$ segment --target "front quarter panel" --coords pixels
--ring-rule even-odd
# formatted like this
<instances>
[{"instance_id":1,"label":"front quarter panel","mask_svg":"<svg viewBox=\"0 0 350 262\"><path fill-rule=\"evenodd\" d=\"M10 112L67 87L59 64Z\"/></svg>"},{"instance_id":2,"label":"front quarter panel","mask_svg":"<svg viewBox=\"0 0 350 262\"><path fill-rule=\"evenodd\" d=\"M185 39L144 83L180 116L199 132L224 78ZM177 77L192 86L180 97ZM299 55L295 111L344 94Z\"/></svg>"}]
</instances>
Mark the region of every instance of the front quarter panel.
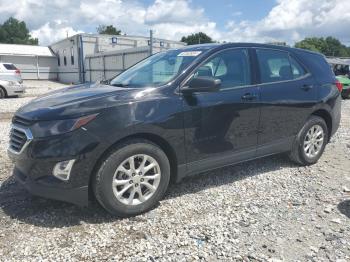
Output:
<instances>
[{"instance_id":1,"label":"front quarter panel","mask_svg":"<svg viewBox=\"0 0 350 262\"><path fill-rule=\"evenodd\" d=\"M182 105L181 97L173 92L168 92L160 87L160 90L155 89L150 92L141 91L134 94L134 99L121 103L117 106L108 108L101 113L96 120L89 125L88 130L96 136L103 138L105 150L119 141L129 136L147 134L155 135L167 141L176 153L178 164L185 164L184 135L183 128Z\"/></svg>"}]
</instances>

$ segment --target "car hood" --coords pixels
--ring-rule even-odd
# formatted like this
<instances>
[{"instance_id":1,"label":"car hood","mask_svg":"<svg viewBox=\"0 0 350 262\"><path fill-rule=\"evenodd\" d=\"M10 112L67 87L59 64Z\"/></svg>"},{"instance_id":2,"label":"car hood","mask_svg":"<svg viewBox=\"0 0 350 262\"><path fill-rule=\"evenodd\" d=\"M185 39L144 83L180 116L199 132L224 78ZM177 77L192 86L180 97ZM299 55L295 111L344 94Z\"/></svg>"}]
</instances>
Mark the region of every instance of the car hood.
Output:
<instances>
[{"instance_id":1,"label":"car hood","mask_svg":"<svg viewBox=\"0 0 350 262\"><path fill-rule=\"evenodd\" d=\"M104 109L134 100L138 97L138 93L143 92L144 89L128 87L129 88L104 85L95 83L93 84L89 83L70 87L49 93L41 97L35 99L18 109L15 115L31 120L52 120L78 117L86 114L99 112Z\"/></svg>"}]
</instances>

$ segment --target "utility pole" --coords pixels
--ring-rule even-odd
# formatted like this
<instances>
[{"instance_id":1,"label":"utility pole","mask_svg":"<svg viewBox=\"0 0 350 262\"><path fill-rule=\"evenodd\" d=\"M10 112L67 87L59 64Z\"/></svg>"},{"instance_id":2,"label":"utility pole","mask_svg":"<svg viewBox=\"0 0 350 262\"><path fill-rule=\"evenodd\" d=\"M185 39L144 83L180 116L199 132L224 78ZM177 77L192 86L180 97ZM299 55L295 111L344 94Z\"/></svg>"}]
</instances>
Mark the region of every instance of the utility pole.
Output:
<instances>
[{"instance_id":1,"label":"utility pole","mask_svg":"<svg viewBox=\"0 0 350 262\"><path fill-rule=\"evenodd\" d=\"M154 31L150 30L150 48L149 46L150 57L153 53L153 32Z\"/></svg>"}]
</instances>

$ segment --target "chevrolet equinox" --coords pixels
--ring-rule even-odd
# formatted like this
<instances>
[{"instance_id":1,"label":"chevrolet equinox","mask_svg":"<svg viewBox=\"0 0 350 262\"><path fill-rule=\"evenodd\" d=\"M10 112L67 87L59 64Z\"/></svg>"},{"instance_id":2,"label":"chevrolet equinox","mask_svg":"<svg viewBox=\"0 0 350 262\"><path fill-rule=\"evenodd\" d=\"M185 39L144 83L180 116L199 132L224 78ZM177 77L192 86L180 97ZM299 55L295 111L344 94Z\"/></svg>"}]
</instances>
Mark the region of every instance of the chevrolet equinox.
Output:
<instances>
[{"instance_id":1,"label":"chevrolet equinox","mask_svg":"<svg viewBox=\"0 0 350 262\"><path fill-rule=\"evenodd\" d=\"M171 180L177 182L190 175L244 161L279 153L288 153L292 161L300 165L311 165L318 161L331 137L337 130L340 122L341 86L323 56L317 53L286 47L262 44L233 43L190 46L158 53L147 58L110 80L104 82L83 84L56 91L34 100L19 109L15 114L12 121L8 154L15 163L14 174L18 181L32 194L73 203L84 206L88 204L89 196L94 196L107 211L118 216L132 216L148 211L162 199Z\"/></svg>"}]
</instances>

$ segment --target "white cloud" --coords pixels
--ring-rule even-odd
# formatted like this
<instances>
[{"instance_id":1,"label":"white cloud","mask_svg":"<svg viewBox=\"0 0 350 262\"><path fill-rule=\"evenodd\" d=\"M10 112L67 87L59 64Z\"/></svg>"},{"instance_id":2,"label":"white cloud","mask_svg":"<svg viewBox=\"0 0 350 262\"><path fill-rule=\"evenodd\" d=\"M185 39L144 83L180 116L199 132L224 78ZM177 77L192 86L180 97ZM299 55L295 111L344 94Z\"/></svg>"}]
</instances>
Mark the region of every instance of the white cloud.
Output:
<instances>
[{"instance_id":1,"label":"white cloud","mask_svg":"<svg viewBox=\"0 0 350 262\"><path fill-rule=\"evenodd\" d=\"M258 21L242 21L243 15L239 12L231 14L232 21L227 21L227 26L222 29L218 29L217 23L207 17L204 9L195 5L191 0L156 0L147 6L140 0L54 0L50 1L44 0L1 0L0 11L0 22L12 15L26 22L34 37L38 37L40 44L46 45L66 36L67 30L70 35L81 31L94 32L98 24L113 24L124 32L131 34L147 35L149 29L154 29L155 36L178 40L184 35L202 31L206 33L216 40L224 41L252 41L256 42L279 41L285 41L292 43L308 36L322 36L333 35L350 45L350 36L347 32L350 27L350 1L340 0L276 0L276 4L266 16Z\"/></svg>"},{"instance_id":2,"label":"white cloud","mask_svg":"<svg viewBox=\"0 0 350 262\"><path fill-rule=\"evenodd\" d=\"M278 0L277 4L268 14L265 18L257 22L252 22L246 21L238 23L231 21L227 23L227 31L224 37L228 40L235 41L253 41L257 42L276 41L286 41L290 43L300 40L307 36L334 36L349 44L350 42L350 36L346 33L350 27L350 1L336 0Z\"/></svg>"},{"instance_id":3,"label":"white cloud","mask_svg":"<svg viewBox=\"0 0 350 262\"><path fill-rule=\"evenodd\" d=\"M84 32L79 30L77 31L72 28L72 27L63 25L62 21L58 20L53 22L48 22L39 28L35 30L31 31L31 33L32 37L40 39L40 43L51 43L56 42L65 38L68 36L71 36L79 33L83 33Z\"/></svg>"},{"instance_id":4,"label":"white cloud","mask_svg":"<svg viewBox=\"0 0 350 262\"><path fill-rule=\"evenodd\" d=\"M150 6L146 9L145 20L147 24L160 24L164 23L169 24L169 23L182 24L191 24L194 22L204 22L205 20L204 13L204 9L200 8L191 8L188 1L182 0L174 0L170 1L162 0L155 0L154 4Z\"/></svg>"},{"instance_id":5,"label":"white cloud","mask_svg":"<svg viewBox=\"0 0 350 262\"><path fill-rule=\"evenodd\" d=\"M221 39L221 34L216 28L216 23L212 22L207 22L205 23L201 23L190 25L186 25L178 23L167 23L155 24L153 27L154 32L157 37L160 36L164 38L171 39L179 40L182 36L186 36L193 33L198 32L204 32L214 39Z\"/></svg>"}]
</instances>

